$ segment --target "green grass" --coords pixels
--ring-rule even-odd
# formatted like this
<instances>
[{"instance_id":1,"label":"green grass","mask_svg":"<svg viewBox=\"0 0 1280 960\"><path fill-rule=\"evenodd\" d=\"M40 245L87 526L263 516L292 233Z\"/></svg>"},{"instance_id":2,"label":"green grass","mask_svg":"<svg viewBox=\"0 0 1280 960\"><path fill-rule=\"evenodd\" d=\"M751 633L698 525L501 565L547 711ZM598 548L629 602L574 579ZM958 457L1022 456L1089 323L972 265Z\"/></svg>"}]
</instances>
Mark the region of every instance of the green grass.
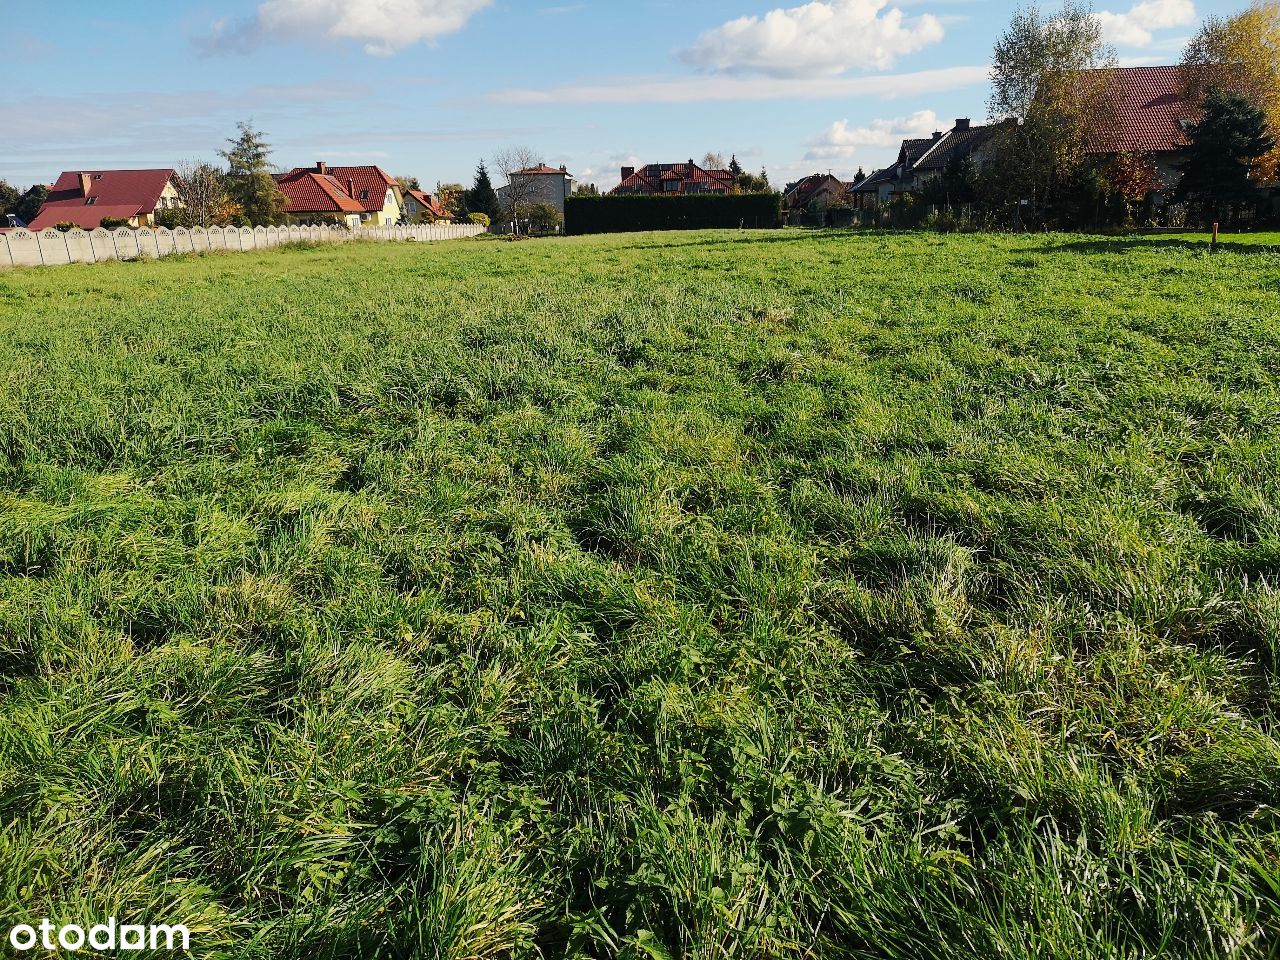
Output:
<instances>
[{"instance_id":1,"label":"green grass","mask_svg":"<svg viewBox=\"0 0 1280 960\"><path fill-rule=\"evenodd\" d=\"M1174 240L728 232L501 243L359 246L0 273L0 916L187 922L204 956L235 958L827 958L1127 960L1276 957L1280 946L1280 259L1265 246L1216 254Z\"/></svg>"}]
</instances>

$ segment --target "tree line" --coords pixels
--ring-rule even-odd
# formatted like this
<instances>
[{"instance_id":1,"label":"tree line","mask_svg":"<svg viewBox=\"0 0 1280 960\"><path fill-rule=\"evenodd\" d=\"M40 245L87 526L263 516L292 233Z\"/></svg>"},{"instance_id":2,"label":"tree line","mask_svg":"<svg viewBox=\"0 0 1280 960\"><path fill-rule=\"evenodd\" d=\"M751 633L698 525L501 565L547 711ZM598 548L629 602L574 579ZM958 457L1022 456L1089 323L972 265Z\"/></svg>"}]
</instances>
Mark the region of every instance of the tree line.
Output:
<instances>
[{"instance_id":1,"label":"tree line","mask_svg":"<svg viewBox=\"0 0 1280 960\"><path fill-rule=\"evenodd\" d=\"M1161 173L1149 156L1097 149L1116 128L1111 70L1119 65L1115 51L1104 40L1100 20L1081 2L1067 0L1060 10L1048 16L1035 6L1018 10L994 50L988 115L996 127L980 166L969 159L955 159L938 177L927 183L919 198L898 198L899 207L932 208L946 216L965 210L991 222L1033 227L1138 226L1154 221L1158 196L1185 207L1189 221L1239 223L1254 219L1265 202L1264 187L1276 184L1280 148L1280 1L1262 0L1236 16L1209 18L1187 45L1181 60L1181 96L1193 109L1185 129L1190 145L1176 165L1177 184L1161 183Z\"/></svg>"}]
</instances>

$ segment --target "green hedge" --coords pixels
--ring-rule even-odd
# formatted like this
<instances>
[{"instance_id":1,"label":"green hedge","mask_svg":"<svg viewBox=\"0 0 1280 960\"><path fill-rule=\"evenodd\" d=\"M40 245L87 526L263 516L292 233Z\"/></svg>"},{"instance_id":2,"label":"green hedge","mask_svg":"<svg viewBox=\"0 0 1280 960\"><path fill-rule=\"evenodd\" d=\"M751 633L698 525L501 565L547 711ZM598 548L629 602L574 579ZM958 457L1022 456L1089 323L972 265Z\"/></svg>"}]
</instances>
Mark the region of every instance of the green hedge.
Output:
<instances>
[{"instance_id":1,"label":"green hedge","mask_svg":"<svg viewBox=\"0 0 1280 960\"><path fill-rule=\"evenodd\" d=\"M566 201L566 232L571 235L620 232L738 228L776 228L782 225L782 198L779 193L731 195L701 194L673 196L644 195L574 196Z\"/></svg>"}]
</instances>

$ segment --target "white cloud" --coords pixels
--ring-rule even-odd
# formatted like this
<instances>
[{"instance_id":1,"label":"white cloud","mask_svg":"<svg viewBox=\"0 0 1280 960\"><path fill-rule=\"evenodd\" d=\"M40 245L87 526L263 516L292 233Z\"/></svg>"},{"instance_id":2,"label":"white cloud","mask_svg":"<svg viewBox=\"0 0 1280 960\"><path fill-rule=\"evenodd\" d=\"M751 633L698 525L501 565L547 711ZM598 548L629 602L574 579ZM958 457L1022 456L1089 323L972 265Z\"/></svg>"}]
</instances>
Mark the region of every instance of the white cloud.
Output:
<instances>
[{"instance_id":1,"label":"white cloud","mask_svg":"<svg viewBox=\"0 0 1280 960\"><path fill-rule=\"evenodd\" d=\"M245 52L270 39L349 40L364 41L366 53L388 56L424 40L430 41L462 29L473 15L492 4L492 0L263 0L253 18L240 21L223 20L214 24L210 35L196 42L208 52Z\"/></svg>"},{"instance_id":2,"label":"white cloud","mask_svg":"<svg viewBox=\"0 0 1280 960\"><path fill-rule=\"evenodd\" d=\"M883 148L888 147L897 147L903 139L925 137L941 128L938 115L933 110L923 110L906 117L890 119L878 119L863 127L851 127L848 120L842 120L832 124L812 145L812 149L806 154L806 160L846 160L865 147Z\"/></svg>"},{"instance_id":3,"label":"white cloud","mask_svg":"<svg viewBox=\"0 0 1280 960\"><path fill-rule=\"evenodd\" d=\"M886 99L978 86L988 81L990 68L986 66L960 66L906 74L778 80L767 78L713 77L694 80L687 78L651 78L565 85L556 87L510 88L479 97L482 102L512 105L619 104L690 103L803 99L831 99L845 97L875 97Z\"/></svg>"},{"instance_id":4,"label":"white cloud","mask_svg":"<svg viewBox=\"0 0 1280 960\"><path fill-rule=\"evenodd\" d=\"M1192 0L1144 0L1134 5L1126 14L1100 10L1095 15L1102 25L1105 38L1112 44L1125 47L1147 47L1154 41L1153 31L1161 30L1193 24L1198 16Z\"/></svg>"},{"instance_id":5,"label":"white cloud","mask_svg":"<svg viewBox=\"0 0 1280 960\"><path fill-rule=\"evenodd\" d=\"M944 31L941 21L929 14L909 19L897 8L886 9L889 0L833 0L784 9L775 9L762 16L741 17L705 33L679 55L685 62L700 68L723 73L752 73L775 77L836 76L850 69L892 69L897 58L942 40Z\"/></svg>"}]
</instances>

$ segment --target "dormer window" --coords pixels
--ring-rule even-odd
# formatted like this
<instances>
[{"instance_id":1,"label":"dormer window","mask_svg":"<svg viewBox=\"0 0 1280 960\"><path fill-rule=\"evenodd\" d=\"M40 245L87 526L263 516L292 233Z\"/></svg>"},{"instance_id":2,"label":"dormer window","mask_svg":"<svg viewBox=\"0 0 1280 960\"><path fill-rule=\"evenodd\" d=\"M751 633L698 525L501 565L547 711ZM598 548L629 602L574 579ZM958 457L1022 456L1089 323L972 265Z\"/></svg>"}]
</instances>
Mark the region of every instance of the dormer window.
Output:
<instances>
[{"instance_id":1,"label":"dormer window","mask_svg":"<svg viewBox=\"0 0 1280 960\"><path fill-rule=\"evenodd\" d=\"M369 198L369 191L366 189L360 191L359 199L366 202Z\"/></svg>"},{"instance_id":2,"label":"dormer window","mask_svg":"<svg viewBox=\"0 0 1280 960\"><path fill-rule=\"evenodd\" d=\"M96 204L98 198L93 196L86 198L86 204L91 206Z\"/></svg>"}]
</instances>

